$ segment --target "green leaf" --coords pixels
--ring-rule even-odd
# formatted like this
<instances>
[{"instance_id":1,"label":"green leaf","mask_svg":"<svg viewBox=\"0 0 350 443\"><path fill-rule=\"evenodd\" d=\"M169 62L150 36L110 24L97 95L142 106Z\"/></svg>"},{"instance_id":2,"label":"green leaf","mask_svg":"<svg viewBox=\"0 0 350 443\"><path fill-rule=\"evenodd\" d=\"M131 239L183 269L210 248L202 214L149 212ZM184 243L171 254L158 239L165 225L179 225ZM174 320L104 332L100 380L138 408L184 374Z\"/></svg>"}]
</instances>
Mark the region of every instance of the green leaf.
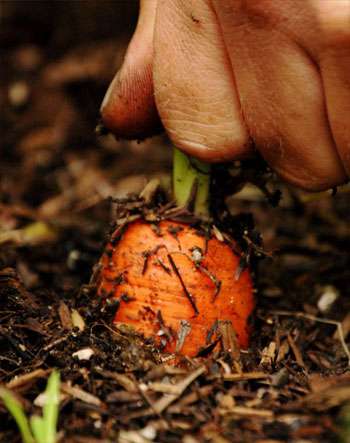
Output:
<instances>
[{"instance_id":1,"label":"green leaf","mask_svg":"<svg viewBox=\"0 0 350 443\"><path fill-rule=\"evenodd\" d=\"M55 369L51 374L48 380L47 386L45 392L46 399L45 404L43 407L43 418L45 433L46 438L44 443L55 443L56 439L56 432L59 410L60 379L60 374Z\"/></svg>"},{"instance_id":2,"label":"green leaf","mask_svg":"<svg viewBox=\"0 0 350 443\"><path fill-rule=\"evenodd\" d=\"M178 206L185 206L188 202L190 198L194 197L194 213L199 216L208 217L209 213L209 198L210 176L210 165L196 159L191 158L176 148L173 148L173 190L175 199ZM194 189L195 195L191 195Z\"/></svg>"},{"instance_id":3,"label":"green leaf","mask_svg":"<svg viewBox=\"0 0 350 443\"><path fill-rule=\"evenodd\" d=\"M34 439L30 429L29 423L27 418L23 410L22 406L15 397L9 390L0 387L0 397L4 403L6 407L13 417L20 431L22 437L23 443L34 443Z\"/></svg>"},{"instance_id":4,"label":"green leaf","mask_svg":"<svg viewBox=\"0 0 350 443\"><path fill-rule=\"evenodd\" d=\"M30 422L31 427L35 440L36 443L46 443L46 438L45 431L46 433L44 421L42 417L35 415L31 417Z\"/></svg>"}]
</instances>

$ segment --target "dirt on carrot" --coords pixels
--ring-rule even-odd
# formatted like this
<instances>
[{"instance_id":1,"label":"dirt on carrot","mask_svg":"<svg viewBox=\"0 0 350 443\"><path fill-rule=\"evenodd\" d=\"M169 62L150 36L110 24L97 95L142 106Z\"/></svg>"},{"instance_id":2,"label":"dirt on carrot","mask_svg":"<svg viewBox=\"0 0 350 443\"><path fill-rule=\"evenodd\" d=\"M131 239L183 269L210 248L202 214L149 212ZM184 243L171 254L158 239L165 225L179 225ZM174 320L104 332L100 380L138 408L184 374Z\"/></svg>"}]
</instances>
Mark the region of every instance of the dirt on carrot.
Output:
<instances>
[{"instance_id":1,"label":"dirt on carrot","mask_svg":"<svg viewBox=\"0 0 350 443\"><path fill-rule=\"evenodd\" d=\"M182 223L162 220L158 225L136 220L127 226L118 242L113 239L107 246L101 262L99 293L105 298L118 300L119 305L114 322L128 324L147 337L153 337L164 350L170 352L180 352L186 355L195 356L209 346L213 349L213 342L218 340L216 330L218 321L231 321L239 344L246 349L249 341L249 331L248 320L254 307L252 282L248 268L239 274L240 254L222 240L218 240L210 230L203 231Z\"/></svg>"}]
</instances>

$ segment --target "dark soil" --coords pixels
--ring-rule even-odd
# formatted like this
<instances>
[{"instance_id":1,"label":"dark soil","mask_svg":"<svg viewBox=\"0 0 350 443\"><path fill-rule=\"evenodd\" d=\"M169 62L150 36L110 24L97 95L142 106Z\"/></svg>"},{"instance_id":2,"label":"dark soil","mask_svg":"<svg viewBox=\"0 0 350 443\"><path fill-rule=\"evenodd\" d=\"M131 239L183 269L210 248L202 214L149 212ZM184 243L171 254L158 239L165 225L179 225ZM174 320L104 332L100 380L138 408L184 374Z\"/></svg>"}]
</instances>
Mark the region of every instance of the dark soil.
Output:
<instances>
[{"instance_id":1,"label":"dark soil","mask_svg":"<svg viewBox=\"0 0 350 443\"><path fill-rule=\"evenodd\" d=\"M2 2L0 39L3 64L0 81L1 120L0 183L0 382L13 390L29 414L40 411L36 399L43 390L51 368L59 368L62 379L62 397L59 420L60 442L168 442L194 443L199 442L347 442L350 438L344 422L349 421L350 384L349 357L346 339L350 339L350 218L348 188L344 187L334 196L327 194L311 196L282 185L266 172L257 174L256 162L232 166L230 176L217 175L215 196L218 188L227 195L236 194L226 199L232 218L230 224L233 235L240 239L249 259L254 262L257 303L251 347L238 357L223 349L205 358L185 359L176 367L169 365L163 355L130 331L113 329L111 320L116 306L103 304L89 283L93 268L101 255L115 212L115 205L109 197L124 198L130 192L139 193L148 178L159 177L166 182L170 169L170 148L164 137L158 137L141 143L116 141L110 136L96 137L94 131L103 94L121 58L135 21L137 5L133 2L91 1ZM10 415L0 404L0 443L19 442L20 436ZM246 180L263 188L268 177L266 193L251 185L241 188ZM276 190L283 191L279 207L271 205L278 200ZM224 208L215 197L217 212L222 216ZM227 217L222 217L219 225L227 224Z\"/></svg>"}]
</instances>

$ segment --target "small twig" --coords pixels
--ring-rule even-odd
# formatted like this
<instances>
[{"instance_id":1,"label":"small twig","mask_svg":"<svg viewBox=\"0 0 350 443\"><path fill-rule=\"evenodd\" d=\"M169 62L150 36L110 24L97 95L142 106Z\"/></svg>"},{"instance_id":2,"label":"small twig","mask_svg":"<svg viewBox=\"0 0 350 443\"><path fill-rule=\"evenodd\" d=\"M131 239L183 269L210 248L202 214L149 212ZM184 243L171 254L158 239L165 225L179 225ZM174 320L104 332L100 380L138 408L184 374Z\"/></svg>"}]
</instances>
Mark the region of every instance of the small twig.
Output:
<instances>
[{"instance_id":1,"label":"small twig","mask_svg":"<svg viewBox=\"0 0 350 443\"><path fill-rule=\"evenodd\" d=\"M169 267L167 266L166 265L162 259L163 258L157 257L154 263L157 265L161 266L165 272L169 275L171 275L171 271Z\"/></svg>"},{"instance_id":2,"label":"small twig","mask_svg":"<svg viewBox=\"0 0 350 443\"><path fill-rule=\"evenodd\" d=\"M207 371L206 370L205 366L201 366L195 370L182 380L178 382L175 386L177 390L177 394L166 394L154 403L153 407L155 411L160 414L172 403L178 398L180 397L190 384L192 384L194 380Z\"/></svg>"},{"instance_id":3,"label":"small twig","mask_svg":"<svg viewBox=\"0 0 350 443\"><path fill-rule=\"evenodd\" d=\"M14 389L27 383L37 378L42 378L46 377L50 370L36 369L34 371L17 376L16 376L9 381L5 386L9 389Z\"/></svg>"},{"instance_id":4,"label":"small twig","mask_svg":"<svg viewBox=\"0 0 350 443\"><path fill-rule=\"evenodd\" d=\"M232 361L234 368L238 373L242 373L242 367L240 357L240 349L236 334L233 328L231 321L227 320L224 321L219 319L217 329L218 327L218 332L220 337L223 350L231 355Z\"/></svg>"},{"instance_id":5,"label":"small twig","mask_svg":"<svg viewBox=\"0 0 350 443\"><path fill-rule=\"evenodd\" d=\"M270 375L263 372L255 371L251 372L243 373L234 373L224 374L217 377L219 378L221 377L226 381L236 382L253 380L266 379L270 377Z\"/></svg>"},{"instance_id":6,"label":"small twig","mask_svg":"<svg viewBox=\"0 0 350 443\"><path fill-rule=\"evenodd\" d=\"M230 412L233 414L241 416L250 417L256 417L268 419L272 419L274 416L274 412L270 410L264 409L257 409L241 406L234 406Z\"/></svg>"},{"instance_id":7,"label":"small twig","mask_svg":"<svg viewBox=\"0 0 350 443\"><path fill-rule=\"evenodd\" d=\"M71 335L66 335L64 336L59 338L51 342L47 345L42 348L43 351L46 352L50 350L68 339L70 336Z\"/></svg>"},{"instance_id":8,"label":"small twig","mask_svg":"<svg viewBox=\"0 0 350 443\"><path fill-rule=\"evenodd\" d=\"M105 370L99 367L95 367L94 370L96 372L102 376L111 379L115 381L127 391L127 392L132 393L137 393L138 389L137 385L134 380L131 380L127 375L120 373L107 370Z\"/></svg>"},{"instance_id":9,"label":"small twig","mask_svg":"<svg viewBox=\"0 0 350 443\"><path fill-rule=\"evenodd\" d=\"M179 280L186 296L188 299L196 315L200 314L199 313L199 312L194 299L190 292L188 290L177 267L170 253L167 256L172 268Z\"/></svg>"},{"instance_id":10,"label":"small twig","mask_svg":"<svg viewBox=\"0 0 350 443\"><path fill-rule=\"evenodd\" d=\"M222 283L220 280L218 280L216 276L203 266L202 267L201 262L204 257L201 252L201 256L199 260L197 260L183 252L179 251L174 251L176 252L172 252L172 254L179 254L183 255L191 261L195 265L196 269L205 274L212 282L215 286L215 290L212 299L212 303L214 303L216 299L216 298L220 292ZM194 250L202 250L199 248L195 247Z\"/></svg>"},{"instance_id":11,"label":"small twig","mask_svg":"<svg viewBox=\"0 0 350 443\"><path fill-rule=\"evenodd\" d=\"M71 386L71 385L67 383L63 383L61 386L61 390L65 393L76 399L77 399L85 403L99 407L102 406L102 402L99 398L92 394L76 386Z\"/></svg>"}]
</instances>

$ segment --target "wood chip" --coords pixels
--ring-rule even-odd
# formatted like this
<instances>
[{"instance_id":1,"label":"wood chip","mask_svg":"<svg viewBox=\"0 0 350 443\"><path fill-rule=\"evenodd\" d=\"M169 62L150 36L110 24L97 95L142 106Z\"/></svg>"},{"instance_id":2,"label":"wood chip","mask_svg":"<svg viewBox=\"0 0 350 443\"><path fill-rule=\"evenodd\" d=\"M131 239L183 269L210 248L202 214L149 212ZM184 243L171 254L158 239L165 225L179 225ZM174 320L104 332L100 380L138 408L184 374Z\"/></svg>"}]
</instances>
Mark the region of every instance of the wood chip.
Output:
<instances>
[{"instance_id":1,"label":"wood chip","mask_svg":"<svg viewBox=\"0 0 350 443\"><path fill-rule=\"evenodd\" d=\"M306 370L305 364L302 357L301 353L294 340L290 334L288 334L287 339L290 346L294 354L296 361L298 365Z\"/></svg>"},{"instance_id":2,"label":"wood chip","mask_svg":"<svg viewBox=\"0 0 350 443\"><path fill-rule=\"evenodd\" d=\"M168 410L168 412L175 413L181 413L183 407L186 406L190 405L196 402L202 398L206 397L214 390L214 386L212 385L205 385L186 395L179 399L175 404L170 406Z\"/></svg>"},{"instance_id":3,"label":"wood chip","mask_svg":"<svg viewBox=\"0 0 350 443\"><path fill-rule=\"evenodd\" d=\"M61 324L64 330L71 330L73 329L73 325L70 311L67 305L62 301L61 300L58 310L59 315Z\"/></svg>"},{"instance_id":4,"label":"wood chip","mask_svg":"<svg viewBox=\"0 0 350 443\"><path fill-rule=\"evenodd\" d=\"M240 357L240 347L238 342L237 335L233 328L231 321L218 321L217 325L218 335L220 336L221 340L222 347L224 351L230 354L232 359L234 368L237 372L242 373L242 367Z\"/></svg>"},{"instance_id":5,"label":"wood chip","mask_svg":"<svg viewBox=\"0 0 350 443\"><path fill-rule=\"evenodd\" d=\"M168 394L179 395L181 394L180 388L176 385L171 384L167 383L157 382L152 382L154 383L149 383L147 387L151 390L155 392L159 392Z\"/></svg>"},{"instance_id":6,"label":"wood chip","mask_svg":"<svg viewBox=\"0 0 350 443\"><path fill-rule=\"evenodd\" d=\"M61 390L65 393L76 399L77 399L85 403L99 407L102 406L102 401L97 397L79 388L74 386L70 386L70 385L66 383L62 383L61 386Z\"/></svg>"},{"instance_id":7,"label":"wood chip","mask_svg":"<svg viewBox=\"0 0 350 443\"><path fill-rule=\"evenodd\" d=\"M73 326L78 328L81 332L84 331L85 327L85 322L84 320L80 314L76 309L73 309L71 313L71 318Z\"/></svg>"},{"instance_id":8,"label":"wood chip","mask_svg":"<svg viewBox=\"0 0 350 443\"><path fill-rule=\"evenodd\" d=\"M186 375L187 371L184 369L172 366L165 364L161 365L157 365L152 368L149 372L145 374L144 380L149 381L159 379L163 377L165 375Z\"/></svg>"},{"instance_id":9,"label":"wood chip","mask_svg":"<svg viewBox=\"0 0 350 443\"><path fill-rule=\"evenodd\" d=\"M264 409L258 409L250 408L242 406L235 406L230 412L234 414L235 414L248 417L258 417L262 418L271 419L275 416L274 415L273 411L268 410Z\"/></svg>"},{"instance_id":10,"label":"wood chip","mask_svg":"<svg viewBox=\"0 0 350 443\"><path fill-rule=\"evenodd\" d=\"M260 372L256 371L256 372L243 373L239 374L224 374L221 376L224 380L225 381L233 381L231 382L245 381L252 380L265 379L269 378L269 374L263 373L265 372Z\"/></svg>"},{"instance_id":11,"label":"wood chip","mask_svg":"<svg viewBox=\"0 0 350 443\"><path fill-rule=\"evenodd\" d=\"M134 381L127 376L127 375L116 372L109 371L105 370L103 370L100 368L95 368L95 371L99 374L106 378L108 378L114 380L128 392L131 393L138 393L138 388Z\"/></svg>"},{"instance_id":12,"label":"wood chip","mask_svg":"<svg viewBox=\"0 0 350 443\"><path fill-rule=\"evenodd\" d=\"M139 195L139 197L143 199L146 204L150 204L152 201L160 185L160 179L156 178L149 181Z\"/></svg>"},{"instance_id":13,"label":"wood chip","mask_svg":"<svg viewBox=\"0 0 350 443\"><path fill-rule=\"evenodd\" d=\"M46 378L50 371L50 370L37 369L29 373L17 376L16 376L5 385L9 389L14 389L25 384L29 383L29 382L38 378Z\"/></svg>"},{"instance_id":14,"label":"wood chip","mask_svg":"<svg viewBox=\"0 0 350 443\"><path fill-rule=\"evenodd\" d=\"M279 346L278 354L276 360L276 362L277 364L283 361L289 352L290 349L289 344L287 339L284 339L281 343L280 348Z\"/></svg>"},{"instance_id":15,"label":"wood chip","mask_svg":"<svg viewBox=\"0 0 350 443\"><path fill-rule=\"evenodd\" d=\"M176 347L175 352L178 353L180 352L187 336L190 333L191 329L191 324L186 320L181 320L180 323L180 327L177 336Z\"/></svg>"},{"instance_id":16,"label":"wood chip","mask_svg":"<svg viewBox=\"0 0 350 443\"><path fill-rule=\"evenodd\" d=\"M198 377L206 372L206 366L200 366L194 371L182 380L175 385L177 389L177 394L165 394L158 400L150 405L151 408L143 412L141 416L144 416L155 413L160 414L167 409L169 405L173 403L177 399L178 399L187 388L189 386L194 382Z\"/></svg>"},{"instance_id":17,"label":"wood chip","mask_svg":"<svg viewBox=\"0 0 350 443\"><path fill-rule=\"evenodd\" d=\"M109 403L130 403L138 401L140 398L140 394L138 393L133 393L126 391L122 390L124 391L116 391L112 392L106 396L106 402Z\"/></svg>"},{"instance_id":18,"label":"wood chip","mask_svg":"<svg viewBox=\"0 0 350 443\"><path fill-rule=\"evenodd\" d=\"M271 367L275 359L276 353L276 343L275 341L271 341L268 346L263 349L260 364L262 366Z\"/></svg>"}]
</instances>

